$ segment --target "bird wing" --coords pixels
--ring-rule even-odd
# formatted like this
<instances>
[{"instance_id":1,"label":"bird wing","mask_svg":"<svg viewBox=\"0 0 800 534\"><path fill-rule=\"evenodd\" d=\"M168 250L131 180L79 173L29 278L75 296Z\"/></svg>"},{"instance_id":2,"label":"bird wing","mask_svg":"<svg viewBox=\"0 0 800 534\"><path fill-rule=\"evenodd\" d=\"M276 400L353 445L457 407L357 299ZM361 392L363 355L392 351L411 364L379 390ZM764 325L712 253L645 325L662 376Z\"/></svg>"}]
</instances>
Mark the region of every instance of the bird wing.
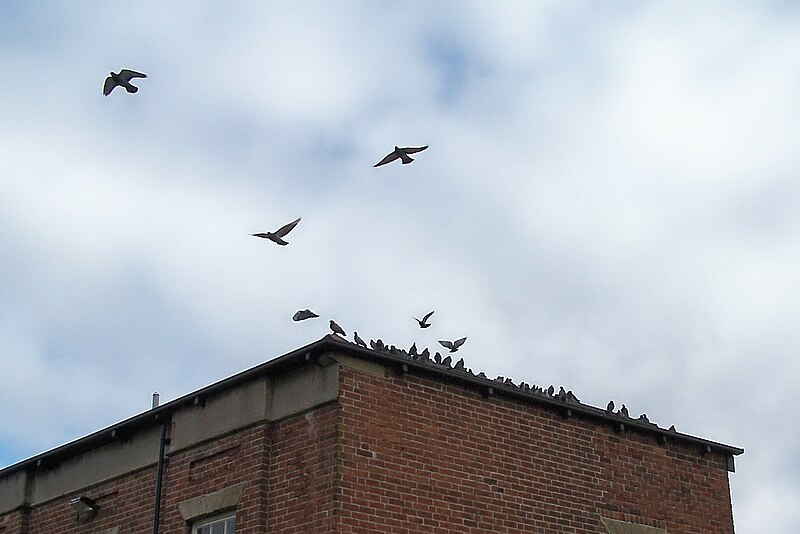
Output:
<instances>
[{"instance_id":1,"label":"bird wing","mask_svg":"<svg viewBox=\"0 0 800 534\"><path fill-rule=\"evenodd\" d=\"M253 236L262 238L269 239L269 234L263 233L258 233L254 234L251 234L251 236Z\"/></svg>"},{"instance_id":2,"label":"bird wing","mask_svg":"<svg viewBox=\"0 0 800 534\"><path fill-rule=\"evenodd\" d=\"M103 90L103 95L108 96L117 85L116 83L110 75L109 77L107 77L104 83Z\"/></svg>"},{"instance_id":3,"label":"bird wing","mask_svg":"<svg viewBox=\"0 0 800 534\"><path fill-rule=\"evenodd\" d=\"M129 81L133 78L146 78L148 75L127 69L122 69L119 74L120 78L124 79L125 81Z\"/></svg>"},{"instance_id":4,"label":"bird wing","mask_svg":"<svg viewBox=\"0 0 800 534\"><path fill-rule=\"evenodd\" d=\"M454 346L452 342L447 340L439 340L439 343L446 348L450 349L454 348Z\"/></svg>"},{"instance_id":5,"label":"bird wing","mask_svg":"<svg viewBox=\"0 0 800 534\"><path fill-rule=\"evenodd\" d=\"M405 147L401 149L404 153L410 154L420 152L428 148L428 144L424 146L420 147Z\"/></svg>"},{"instance_id":6,"label":"bird wing","mask_svg":"<svg viewBox=\"0 0 800 534\"><path fill-rule=\"evenodd\" d=\"M427 322L428 319L433 315L434 311L431 311L423 317L423 322Z\"/></svg>"},{"instance_id":7,"label":"bird wing","mask_svg":"<svg viewBox=\"0 0 800 534\"><path fill-rule=\"evenodd\" d=\"M288 242L285 241L279 237L274 234L268 236L268 239L275 243L279 245L284 246L288 245Z\"/></svg>"},{"instance_id":8,"label":"bird wing","mask_svg":"<svg viewBox=\"0 0 800 534\"><path fill-rule=\"evenodd\" d=\"M274 231L274 235L278 237L282 237L289 233L300 221L301 219L300 217L292 222L285 225L275 232Z\"/></svg>"},{"instance_id":9,"label":"bird wing","mask_svg":"<svg viewBox=\"0 0 800 534\"><path fill-rule=\"evenodd\" d=\"M373 166L377 167L391 162L401 156L397 152L393 151L387 155L380 161Z\"/></svg>"},{"instance_id":10,"label":"bird wing","mask_svg":"<svg viewBox=\"0 0 800 534\"><path fill-rule=\"evenodd\" d=\"M453 347L456 348L457 348L464 344L467 339L467 337L463 337L453 342Z\"/></svg>"}]
</instances>

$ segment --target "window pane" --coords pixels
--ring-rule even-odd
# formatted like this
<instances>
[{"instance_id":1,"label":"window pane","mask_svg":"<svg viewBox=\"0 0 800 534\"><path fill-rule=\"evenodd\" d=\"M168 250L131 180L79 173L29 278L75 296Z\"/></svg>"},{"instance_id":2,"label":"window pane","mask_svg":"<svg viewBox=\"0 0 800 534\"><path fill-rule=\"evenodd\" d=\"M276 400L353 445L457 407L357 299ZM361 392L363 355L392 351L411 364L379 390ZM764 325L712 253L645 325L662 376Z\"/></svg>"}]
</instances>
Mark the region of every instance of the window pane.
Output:
<instances>
[{"instance_id":1,"label":"window pane","mask_svg":"<svg viewBox=\"0 0 800 534\"><path fill-rule=\"evenodd\" d=\"M235 516L214 520L207 522L201 526L196 526L192 532L195 534L235 534Z\"/></svg>"}]
</instances>

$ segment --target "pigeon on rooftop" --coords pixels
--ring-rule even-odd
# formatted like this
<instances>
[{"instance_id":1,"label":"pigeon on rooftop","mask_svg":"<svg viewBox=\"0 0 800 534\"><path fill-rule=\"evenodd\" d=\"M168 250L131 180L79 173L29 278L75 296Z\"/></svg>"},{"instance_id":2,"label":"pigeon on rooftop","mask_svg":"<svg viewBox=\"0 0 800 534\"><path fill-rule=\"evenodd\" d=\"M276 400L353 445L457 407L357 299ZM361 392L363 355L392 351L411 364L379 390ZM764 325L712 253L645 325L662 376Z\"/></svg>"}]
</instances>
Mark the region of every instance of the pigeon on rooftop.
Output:
<instances>
[{"instance_id":1,"label":"pigeon on rooftop","mask_svg":"<svg viewBox=\"0 0 800 534\"><path fill-rule=\"evenodd\" d=\"M284 246L289 243L281 239L285 236L301 221L301 217L285 225L276 231L272 232L250 234L253 236L268 239L280 245Z\"/></svg>"},{"instance_id":2,"label":"pigeon on rooftop","mask_svg":"<svg viewBox=\"0 0 800 534\"><path fill-rule=\"evenodd\" d=\"M293 321L302 321L311 318L316 318L320 316L308 309L303 310L298 310L292 317Z\"/></svg>"},{"instance_id":3,"label":"pigeon on rooftop","mask_svg":"<svg viewBox=\"0 0 800 534\"><path fill-rule=\"evenodd\" d=\"M434 312L435 311L431 311L422 318L421 320L415 317L411 317L419 323L420 328L427 328L431 326L431 324L427 322Z\"/></svg>"},{"instance_id":4,"label":"pigeon on rooftop","mask_svg":"<svg viewBox=\"0 0 800 534\"><path fill-rule=\"evenodd\" d=\"M106 97L118 86L124 87L128 93L136 93L138 88L130 83L131 78L147 78L146 74L127 69L123 69L118 73L111 72L104 82L103 93Z\"/></svg>"},{"instance_id":5,"label":"pigeon on rooftop","mask_svg":"<svg viewBox=\"0 0 800 534\"><path fill-rule=\"evenodd\" d=\"M334 320L330 320L329 322L329 326L332 331L337 334L341 335L342 337L346 337L346 334L342 327L337 324Z\"/></svg>"},{"instance_id":6,"label":"pigeon on rooftop","mask_svg":"<svg viewBox=\"0 0 800 534\"><path fill-rule=\"evenodd\" d=\"M357 345L366 348L367 346L364 340L360 337L356 331L354 331L354 340Z\"/></svg>"},{"instance_id":7,"label":"pigeon on rooftop","mask_svg":"<svg viewBox=\"0 0 800 534\"><path fill-rule=\"evenodd\" d=\"M456 352L459 348L467 339L467 337L464 337L454 341L444 340L439 340L439 343L446 348L447 348L452 352Z\"/></svg>"},{"instance_id":8,"label":"pigeon on rooftop","mask_svg":"<svg viewBox=\"0 0 800 534\"><path fill-rule=\"evenodd\" d=\"M428 145L420 147L404 147L402 148L395 146L393 151L387 155L380 161L373 166L376 167L387 164L399 158L401 159L403 164L409 164L414 160L408 154L420 152L428 148Z\"/></svg>"}]
</instances>

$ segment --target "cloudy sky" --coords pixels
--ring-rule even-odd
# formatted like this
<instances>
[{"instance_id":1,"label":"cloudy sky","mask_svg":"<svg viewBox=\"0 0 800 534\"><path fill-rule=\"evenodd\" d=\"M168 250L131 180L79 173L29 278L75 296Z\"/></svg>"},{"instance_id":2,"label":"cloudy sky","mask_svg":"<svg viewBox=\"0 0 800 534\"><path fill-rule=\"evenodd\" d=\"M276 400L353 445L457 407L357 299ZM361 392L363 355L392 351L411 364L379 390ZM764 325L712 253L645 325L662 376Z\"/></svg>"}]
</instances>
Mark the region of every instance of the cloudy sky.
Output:
<instances>
[{"instance_id":1,"label":"cloudy sky","mask_svg":"<svg viewBox=\"0 0 800 534\"><path fill-rule=\"evenodd\" d=\"M800 286L800 10L793 3L635 2L261 2L59 2L4 0L0 4L0 461L3 467L148 409L153 390L168 400L321 338L333 317L349 332L403 346L469 336L461 352L472 369L541 385L563 385L587 403L603 407L610 398L666 427L747 449L730 475L737 532L800 532L799 404ZM137 94L100 94L107 72L125 67L148 73ZM395 146L431 145L410 165L371 166ZM283 248L248 235L276 228L302 215ZM421 332L410 318L434 309L433 327ZM291 315L308 306L322 318L294 324Z\"/></svg>"}]
</instances>

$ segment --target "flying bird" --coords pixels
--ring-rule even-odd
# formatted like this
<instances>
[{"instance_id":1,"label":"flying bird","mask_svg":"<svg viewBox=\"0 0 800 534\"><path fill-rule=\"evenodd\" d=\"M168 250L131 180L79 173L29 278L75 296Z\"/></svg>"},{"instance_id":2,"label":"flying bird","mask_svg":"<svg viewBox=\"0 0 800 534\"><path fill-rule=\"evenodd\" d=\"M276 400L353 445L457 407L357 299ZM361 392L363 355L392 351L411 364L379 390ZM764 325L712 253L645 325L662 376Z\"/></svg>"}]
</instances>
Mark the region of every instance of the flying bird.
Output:
<instances>
[{"instance_id":1,"label":"flying bird","mask_svg":"<svg viewBox=\"0 0 800 534\"><path fill-rule=\"evenodd\" d=\"M439 340L439 343L444 347L449 349L451 353L456 352L459 348L467 339L467 337L464 337L454 341L444 340Z\"/></svg>"},{"instance_id":2,"label":"flying bird","mask_svg":"<svg viewBox=\"0 0 800 534\"><path fill-rule=\"evenodd\" d=\"M376 167L387 164L399 158L401 159L403 164L409 164L414 160L408 154L420 152L428 148L428 145L420 147L406 147L402 148L395 146L393 151L387 155L380 161L373 166Z\"/></svg>"},{"instance_id":3,"label":"flying bird","mask_svg":"<svg viewBox=\"0 0 800 534\"><path fill-rule=\"evenodd\" d=\"M104 82L103 93L106 97L118 86L124 87L128 93L136 93L138 88L130 83L131 78L147 78L146 74L141 73L127 69L123 69L118 73L111 72Z\"/></svg>"},{"instance_id":4,"label":"flying bird","mask_svg":"<svg viewBox=\"0 0 800 534\"><path fill-rule=\"evenodd\" d=\"M285 236L301 221L301 216L295 220L285 225L276 231L272 232L250 234L253 236L268 239L280 245L284 246L289 243L281 239Z\"/></svg>"},{"instance_id":5,"label":"flying bird","mask_svg":"<svg viewBox=\"0 0 800 534\"><path fill-rule=\"evenodd\" d=\"M355 343L359 346L366 348L367 346L364 340L358 335L356 331L354 331L354 337Z\"/></svg>"},{"instance_id":6,"label":"flying bird","mask_svg":"<svg viewBox=\"0 0 800 534\"><path fill-rule=\"evenodd\" d=\"M427 322L428 320L434 312L435 311L431 311L422 318L421 320L417 318L413 317L412 318L418 322L421 329L422 328L427 328L431 326L431 324Z\"/></svg>"},{"instance_id":7,"label":"flying bird","mask_svg":"<svg viewBox=\"0 0 800 534\"><path fill-rule=\"evenodd\" d=\"M332 331L337 334L341 335L342 337L346 337L346 334L342 327L337 324L334 320L330 320L329 322L329 326Z\"/></svg>"},{"instance_id":8,"label":"flying bird","mask_svg":"<svg viewBox=\"0 0 800 534\"><path fill-rule=\"evenodd\" d=\"M316 318L320 316L308 309L303 310L298 310L292 317L293 321L302 321L311 318Z\"/></svg>"}]
</instances>

